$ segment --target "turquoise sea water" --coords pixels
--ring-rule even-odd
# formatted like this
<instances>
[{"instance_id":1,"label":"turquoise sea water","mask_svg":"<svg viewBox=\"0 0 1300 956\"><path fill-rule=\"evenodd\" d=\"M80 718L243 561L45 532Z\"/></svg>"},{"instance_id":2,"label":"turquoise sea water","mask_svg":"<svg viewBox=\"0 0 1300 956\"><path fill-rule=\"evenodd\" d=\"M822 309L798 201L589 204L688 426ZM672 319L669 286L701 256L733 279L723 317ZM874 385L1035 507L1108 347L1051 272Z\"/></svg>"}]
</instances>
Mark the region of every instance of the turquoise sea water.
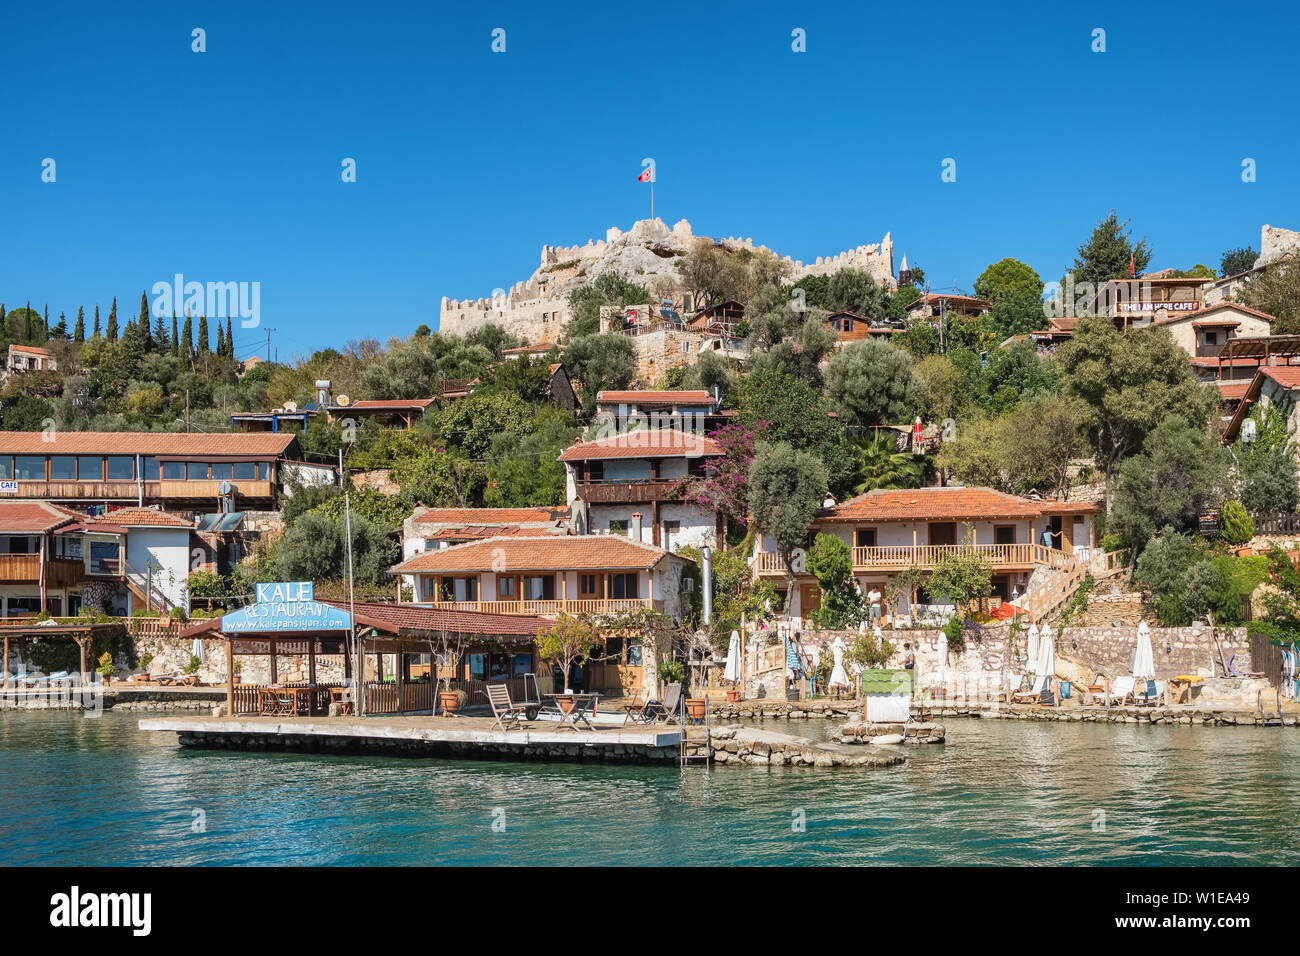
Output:
<instances>
[{"instance_id":1,"label":"turquoise sea water","mask_svg":"<svg viewBox=\"0 0 1300 956\"><path fill-rule=\"evenodd\" d=\"M182 751L174 734L137 731L137 715L22 714L0 713L0 865L53 864L299 864L1038 864L1205 865L1300 864L1300 731L1289 729L1110 726L974 720L951 721L948 746L908 749L908 765L882 771L720 767L626 767ZM767 728L813 735L829 728L820 722L767 723Z\"/></svg>"}]
</instances>

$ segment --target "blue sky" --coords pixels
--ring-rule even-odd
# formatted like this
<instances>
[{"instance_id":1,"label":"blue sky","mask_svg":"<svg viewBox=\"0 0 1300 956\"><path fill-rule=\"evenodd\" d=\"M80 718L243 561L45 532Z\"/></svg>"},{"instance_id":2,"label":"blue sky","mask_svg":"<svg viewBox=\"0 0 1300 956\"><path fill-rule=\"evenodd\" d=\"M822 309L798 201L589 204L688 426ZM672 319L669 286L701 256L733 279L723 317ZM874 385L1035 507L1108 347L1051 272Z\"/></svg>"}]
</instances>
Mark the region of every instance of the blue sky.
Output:
<instances>
[{"instance_id":1,"label":"blue sky","mask_svg":"<svg viewBox=\"0 0 1300 956\"><path fill-rule=\"evenodd\" d=\"M1001 4L995 12L948 4L606 3L455 5L321 2L310 4L182 3L10 5L5 12L0 108L6 147L0 153L0 302L74 313L78 305L136 311L141 291L180 272L189 280L261 282L261 317L281 360L365 336L408 335L419 323L436 324L439 298L485 296L532 273L542 244L573 245L648 216L648 188L634 180L646 155L657 159L656 214L670 223L687 217L698 234L744 236L806 261L893 234L896 251L925 268L933 285L968 287L988 262L1014 255L1055 280L1093 224L1114 208L1154 245L1153 267L1217 264L1225 248L1257 244L1262 223L1300 229L1292 44L1300 19L1293 5L1252 7L1248 14L1220 4ZM235 329L240 356L265 346L265 331ZM340 182L342 158L357 159L357 183ZM192 28L206 29L207 53L191 53ZM943 158L957 159L957 182L940 182ZM1257 182L1241 182L1242 158L1257 160ZM56 159L57 182L40 182L43 158ZM806 30L807 53L791 52L792 29ZM506 53L491 53L491 31L506 30ZM1095 27L1106 29L1106 53L1090 51Z\"/></svg>"}]
</instances>

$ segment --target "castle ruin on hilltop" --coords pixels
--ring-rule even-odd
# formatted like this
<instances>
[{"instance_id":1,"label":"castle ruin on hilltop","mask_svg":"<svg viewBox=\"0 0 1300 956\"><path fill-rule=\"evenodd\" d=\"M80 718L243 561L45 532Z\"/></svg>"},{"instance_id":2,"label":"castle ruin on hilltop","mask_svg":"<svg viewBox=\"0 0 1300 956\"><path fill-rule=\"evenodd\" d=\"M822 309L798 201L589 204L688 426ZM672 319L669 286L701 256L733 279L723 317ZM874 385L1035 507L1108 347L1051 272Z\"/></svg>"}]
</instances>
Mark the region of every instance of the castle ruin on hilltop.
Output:
<instances>
[{"instance_id":1,"label":"castle ruin on hilltop","mask_svg":"<svg viewBox=\"0 0 1300 956\"><path fill-rule=\"evenodd\" d=\"M444 296L441 301L439 331L462 335L487 324L496 324L531 344L557 341L570 317L568 295L574 290L611 271L648 287L658 296L668 295L688 313L704 304L682 300L682 293L668 294L669 289L678 290L675 261L688 252L693 242L710 237L696 237L685 218L670 228L660 219L638 220L627 233L614 226L608 230L604 240L589 239L583 246L542 246L539 266L531 277L487 298L455 300ZM858 247L805 264L788 256L779 256L791 266L789 282L811 275L827 275L843 268L859 268L892 290L895 286L892 237L887 233L881 242ZM730 238L709 240L731 250L745 249L777 255L765 246L755 246L751 238Z\"/></svg>"}]
</instances>

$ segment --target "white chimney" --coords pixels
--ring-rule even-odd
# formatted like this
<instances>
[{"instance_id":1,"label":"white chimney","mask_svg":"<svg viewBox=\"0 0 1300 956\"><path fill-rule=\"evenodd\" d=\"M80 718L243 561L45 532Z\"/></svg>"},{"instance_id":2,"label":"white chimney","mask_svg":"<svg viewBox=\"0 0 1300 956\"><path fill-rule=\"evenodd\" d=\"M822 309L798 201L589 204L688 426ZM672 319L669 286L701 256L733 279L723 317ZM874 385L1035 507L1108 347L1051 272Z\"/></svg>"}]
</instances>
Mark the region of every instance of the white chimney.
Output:
<instances>
[{"instance_id":1,"label":"white chimney","mask_svg":"<svg viewBox=\"0 0 1300 956\"><path fill-rule=\"evenodd\" d=\"M642 542L642 513L632 513L629 534L629 538L634 541L638 542Z\"/></svg>"}]
</instances>

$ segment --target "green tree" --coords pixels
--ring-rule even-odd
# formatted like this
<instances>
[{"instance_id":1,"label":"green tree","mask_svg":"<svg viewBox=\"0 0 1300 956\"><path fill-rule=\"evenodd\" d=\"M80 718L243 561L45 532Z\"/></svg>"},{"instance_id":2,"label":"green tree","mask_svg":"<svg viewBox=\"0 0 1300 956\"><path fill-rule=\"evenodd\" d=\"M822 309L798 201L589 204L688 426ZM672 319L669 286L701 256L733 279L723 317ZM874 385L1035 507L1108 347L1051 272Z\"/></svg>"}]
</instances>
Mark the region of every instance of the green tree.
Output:
<instances>
[{"instance_id":1,"label":"green tree","mask_svg":"<svg viewBox=\"0 0 1300 956\"><path fill-rule=\"evenodd\" d=\"M1002 299L1013 296L1027 296L1039 301L1039 314L1041 318L1041 298L1044 287L1044 282L1036 271L1026 264L1016 259L1008 257L988 266L975 281L974 292L976 296L996 303Z\"/></svg>"},{"instance_id":2,"label":"green tree","mask_svg":"<svg viewBox=\"0 0 1300 956\"><path fill-rule=\"evenodd\" d=\"M817 392L804 382L776 370L764 369L747 376L738 383L740 418L750 430L762 429L766 440L772 443L787 443L796 449L812 452L824 463L831 480L833 490L839 493L847 489L852 467L851 455L839 424L829 415L830 408Z\"/></svg>"},{"instance_id":3,"label":"green tree","mask_svg":"<svg viewBox=\"0 0 1300 956\"><path fill-rule=\"evenodd\" d=\"M1241 502L1248 512L1256 516L1276 512L1293 513L1300 505L1300 480L1294 455L1289 447L1284 445L1270 450L1260 451L1244 456L1238 451Z\"/></svg>"},{"instance_id":4,"label":"green tree","mask_svg":"<svg viewBox=\"0 0 1300 956\"><path fill-rule=\"evenodd\" d=\"M195 356L192 316L188 310L184 324L182 335L182 358L188 363L192 363Z\"/></svg>"},{"instance_id":5,"label":"green tree","mask_svg":"<svg viewBox=\"0 0 1300 956\"><path fill-rule=\"evenodd\" d=\"M1134 583L1152 593L1158 616L1162 624L1178 626L1190 622L1190 615L1182 600L1188 571L1197 559L1197 549L1191 535L1181 534L1171 526L1165 526L1156 539L1150 542L1136 560L1133 577Z\"/></svg>"},{"instance_id":6,"label":"green tree","mask_svg":"<svg viewBox=\"0 0 1300 956\"><path fill-rule=\"evenodd\" d=\"M803 545L809 528L824 502L828 484L827 471L821 460L807 452L797 450L785 443L759 445L750 474L750 509L759 530L770 538L787 569L787 608L794 590L793 553Z\"/></svg>"},{"instance_id":7,"label":"green tree","mask_svg":"<svg viewBox=\"0 0 1300 956\"><path fill-rule=\"evenodd\" d=\"M1088 411L1077 399L1042 394L1018 406L1010 414L1005 435L1010 481L1018 492L1024 493L1035 489L1045 494L1068 498L1069 473L1072 461L1086 456L1089 450L1086 434Z\"/></svg>"},{"instance_id":8,"label":"green tree","mask_svg":"<svg viewBox=\"0 0 1300 956\"><path fill-rule=\"evenodd\" d=\"M1120 468L1108 529L1120 535L1135 554L1141 551L1158 528L1169 526L1180 532L1196 530L1200 513L1222 503L1227 482L1228 454L1207 432L1203 426L1194 427L1178 416L1169 415L1147 437L1142 453L1129 458Z\"/></svg>"},{"instance_id":9,"label":"green tree","mask_svg":"<svg viewBox=\"0 0 1300 956\"><path fill-rule=\"evenodd\" d=\"M818 533L807 553L807 569L816 579L822 595L821 607L809 614L818 626L828 629L838 629L855 626L866 617L865 601L857 586L852 574L852 559L849 546L837 535Z\"/></svg>"},{"instance_id":10,"label":"green tree","mask_svg":"<svg viewBox=\"0 0 1300 956\"><path fill-rule=\"evenodd\" d=\"M1042 329L1047 326L1041 294L1014 290L995 299L989 314L988 323L997 341L1003 341L1009 337L1024 335Z\"/></svg>"},{"instance_id":11,"label":"green tree","mask_svg":"<svg viewBox=\"0 0 1300 956\"><path fill-rule=\"evenodd\" d=\"M1227 277L1237 275L1252 270L1259 254L1250 246L1243 248L1234 248L1226 250L1221 257L1220 272L1221 277Z\"/></svg>"},{"instance_id":12,"label":"green tree","mask_svg":"<svg viewBox=\"0 0 1300 956\"><path fill-rule=\"evenodd\" d=\"M1243 504L1231 499L1224 502L1220 512L1220 524L1219 533L1222 538L1230 544L1241 545L1251 540L1255 534L1255 525Z\"/></svg>"},{"instance_id":13,"label":"green tree","mask_svg":"<svg viewBox=\"0 0 1300 956\"><path fill-rule=\"evenodd\" d=\"M1081 283L1088 282L1098 286L1111 279L1128 277L1130 273L1130 257L1132 261L1132 275L1142 275L1151 259L1152 251L1145 238L1133 245L1128 228L1129 220L1120 223L1113 209L1108 216L1095 226L1088 240L1080 246L1071 269L1076 287Z\"/></svg>"},{"instance_id":14,"label":"green tree","mask_svg":"<svg viewBox=\"0 0 1300 956\"><path fill-rule=\"evenodd\" d=\"M937 562L927 582L927 589L931 595L953 601L960 616L964 608L987 597L992 594L992 564L987 558L976 552L954 552L945 552Z\"/></svg>"},{"instance_id":15,"label":"green tree","mask_svg":"<svg viewBox=\"0 0 1300 956\"><path fill-rule=\"evenodd\" d=\"M203 359L211 355L211 351L207 320L206 315L201 314L198 322L197 357Z\"/></svg>"},{"instance_id":16,"label":"green tree","mask_svg":"<svg viewBox=\"0 0 1300 956\"><path fill-rule=\"evenodd\" d=\"M112 302L106 328L106 338L111 342L117 341L119 333L117 314L116 298L114 295Z\"/></svg>"},{"instance_id":17,"label":"green tree","mask_svg":"<svg viewBox=\"0 0 1300 956\"><path fill-rule=\"evenodd\" d=\"M92 337L97 338L101 336L100 319L99 307L97 303L95 307L93 329Z\"/></svg>"},{"instance_id":18,"label":"green tree","mask_svg":"<svg viewBox=\"0 0 1300 956\"><path fill-rule=\"evenodd\" d=\"M866 271L853 268L844 268L833 273L828 279L826 303L829 311L848 310L875 320L885 317L889 289L880 284Z\"/></svg>"},{"instance_id":19,"label":"green tree","mask_svg":"<svg viewBox=\"0 0 1300 956\"><path fill-rule=\"evenodd\" d=\"M596 396L602 390L626 389L635 380L636 370L634 345L629 337L617 334L601 335L588 335L570 339L563 353L563 363L572 375L579 380L583 407L589 409L593 408Z\"/></svg>"},{"instance_id":20,"label":"green tree","mask_svg":"<svg viewBox=\"0 0 1300 956\"><path fill-rule=\"evenodd\" d=\"M73 338L75 342L80 343L85 341L85 324L84 307L79 306L73 334Z\"/></svg>"},{"instance_id":21,"label":"green tree","mask_svg":"<svg viewBox=\"0 0 1300 956\"><path fill-rule=\"evenodd\" d=\"M605 272L590 283L572 291L568 297L572 315L565 331L567 341L600 333L600 309L604 306L624 307L652 303L652 296L648 289L614 272Z\"/></svg>"},{"instance_id":22,"label":"green tree","mask_svg":"<svg viewBox=\"0 0 1300 956\"><path fill-rule=\"evenodd\" d=\"M827 395L844 423L859 427L908 421L916 403L918 389L912 375L911 358L906 352L878 339L872 338L849 344L832 357L825 371Z\"/></svg>"},{"instance_id":23,"label":"green tree","mask_svg":"<svg viewBox=\"0 0 1300 956\"><path fill-rule=\"evenodd\" d=\"M1174 341L1166 328L1150 327L1120 333L1108 319L1099 317L1081 319L1072 339L1055 353L1062 373L1062 393L1080 399L1089 409L1093 446L1110 482L1124 459L1140 450L1148 434L1171 414L1190 426L1201 427L1207 421L1215 400L1191 370L1185 353Z\"/></svg>"},{"instance_id":24,"label":"green tree","mask_svg":"<svg viewBox=\"0 0 1300 956\"><path fill-rule=\"evenodd\" d=\"M914 454L910 451L897 451L894 432L889 431L881 435L854 443L853 448L854 461L853 492L858 495L871 490L882 489L915 488L921 487L932 464L931 456Z\"/></svg>"},{"instance_id":25,"label":"green tree","mask_svg":"<svg viewBox=\"0 0 1300 956\"><path fill-rule=\"evenodd\" d=\"M231 320L228 315L226 322L226 333L225 337L226 345L226 357L231 358L235 358L235 349L233 341L233 336Z\"/></svg>"},{"instance_id":26,"label":"green tree","mask_svg":"<svg viewBox=\"0 0 1300 956\"><path fill-rule=\"evenodd\" d=\"M140 340L143 344L143 352L149 352L153 350L154 344L151 330L150 317L146 292L142 291L140 312L137 320Z\"/></svg>"},{"instance_id":27,"label":"green tree","mask_svg":"<svg viewBox=\"0 0 1300 956\"><path fill-rule=\"evenodd\" d=\"M734 386L735 380L727 361L711 351L705 351L700 353L695 363L686 370L681 383L681 388L704 390L712 393L716 391L720 398L725 399Z\"/></svg>"},{"instance_id":28,"label":"green tree","mask_svg":"<svg viewBox=\"0 0 1300 956\"><path fill-rule=\"evenodd\" d=\"M173 310L172 323L172 328L170 342L171 354L175 357L180 357L180 339L178 331L177 314Z\"/></svg>"},{"instance_id":29,"label":"green tree","mask_svg":"<svg viewBox=\"0 0 1300 956\"><path fill-rule=\"evenodd\" d=\"M1276 316L1278 321L1273 324L1273 334L1295 334L1300 331L1300 259L1294 258L1270 265L1248 283L1241 293L1241 300L1247 305Z\"/></svg>"}]
</instances>

